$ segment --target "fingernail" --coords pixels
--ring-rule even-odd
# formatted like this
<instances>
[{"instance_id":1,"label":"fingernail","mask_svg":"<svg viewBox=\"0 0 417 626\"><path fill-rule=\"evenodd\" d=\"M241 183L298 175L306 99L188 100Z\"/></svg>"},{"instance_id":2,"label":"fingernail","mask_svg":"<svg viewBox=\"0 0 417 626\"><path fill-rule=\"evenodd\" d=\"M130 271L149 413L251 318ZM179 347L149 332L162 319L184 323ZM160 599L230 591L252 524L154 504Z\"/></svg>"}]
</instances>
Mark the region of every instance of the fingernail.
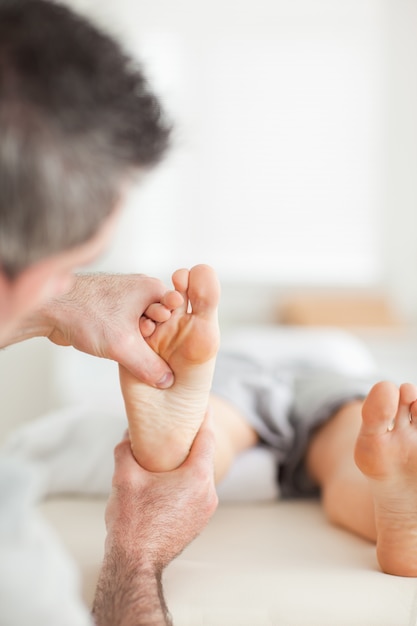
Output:
<instances>
[{"instance_id":1,"label":"fingernail","mask_svg":"<svg viewBox=\"0 0 417 626\"><path fill-rule=\"evenodd\" d=\"M167 372L163 377L157 384L158 389L159 388L164 389L171 387L174 381L174 376L171 372Z\"/></svg>"}]
</instances>

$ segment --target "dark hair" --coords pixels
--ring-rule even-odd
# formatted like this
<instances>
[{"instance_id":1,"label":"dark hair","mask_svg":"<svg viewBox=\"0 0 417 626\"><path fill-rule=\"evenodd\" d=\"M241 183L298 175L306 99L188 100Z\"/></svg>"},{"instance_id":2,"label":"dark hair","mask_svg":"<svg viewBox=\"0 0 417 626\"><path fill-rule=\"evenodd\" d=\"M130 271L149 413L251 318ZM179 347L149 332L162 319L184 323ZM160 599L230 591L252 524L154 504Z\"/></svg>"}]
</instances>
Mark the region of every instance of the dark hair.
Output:
<instances>
[{"instance_id":1,"label":"dark hair","mask_svg":"<svg viewBox=\"0 0 417 626\"><path fill-rule=\"evenodd\" d=\"M113 39L63 5L45 0L0 0L0 264L3 271L12 277L29 265L45 257L87 241L116 206L126 180L137 171L152 166L160 160L169 142L170 130L157 99L150 90L141 70Z\"/></svg>"}]
</instances>

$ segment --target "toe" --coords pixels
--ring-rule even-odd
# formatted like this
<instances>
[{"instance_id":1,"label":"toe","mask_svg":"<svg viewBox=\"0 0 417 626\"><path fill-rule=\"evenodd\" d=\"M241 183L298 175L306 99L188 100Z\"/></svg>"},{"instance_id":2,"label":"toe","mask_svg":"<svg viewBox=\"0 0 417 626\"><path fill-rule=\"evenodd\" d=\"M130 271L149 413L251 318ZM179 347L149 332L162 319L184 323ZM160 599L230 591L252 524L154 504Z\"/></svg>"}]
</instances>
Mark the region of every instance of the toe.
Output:
<instances>
[{"instance_id":1,"label":"toe","mask_svg":"<svg viewBox=\"0 0 417 626\"><path fill-rule=\"evenodd\" d=\"M215 272L209 265L197 265L190 270L188 292L188 296L191 303L193 313L199 316L211 315L217 311L220 295L220 286Z\"/></svg>"},{"instance_id":2,"label":"toe","mask_svg":"<svg viewBox=\"0 0 417 626\"><path fill-rule=\"evenodd\" d=\"M396 428L404 427L408 427L410 423L410 415L412 415L411 408L413 404L417 398L417 390L416 386L410 383L405 383L400 386L399 395L399 405L397 414L396 419Z\"/></svg>"},{"instance_id":3,"label":"toe","mask_svg":"<svg viewBox=\"0 0 417 626\"><path fill-rule=\"evenodd\" d=\"M363 434L375 435L382 434L390 428L396 415L398 410L400 393L398 387L392 383L383 381L373 386L364 403L362 411L363 422L362 429Z\"/></svg>"},{"instance_id":4,"label":"toe","mask_svg":"<svg viewBox=\"0 0 417 626\"><path fill-rule=\"evenodd\" d=\"M150 305L146 311L145 315L151 320L155 322L160 323L167 321L170 317L171 313L169 309L164 305L160 303L155 303Z\"/></svg>"},{"instance_id":5,"label":"toe","mask_svg":"<svg viewBox=\"0 0 417 626\"><path fill-rule=\"evenodd\" d=\"M417 425L417 400L413 402L410 407L410 418L413 423Z\"/></svg>"},{"instance_id":6,"label":"toe","mask_svg":"<svg viewBox=\"0 0 417 626\"><path fill-rule=\"evenodd\" d=\"M166 293L161 300L161 304L163 304L167 309L172 310L179 308L180 306L184 304L184 296L177 291L172 290L167 292Z\"/></svg>"},{"instance_id":7,"label":"toe","mask_svg":"<svg viewBox=\"0 0 417 626\"><path fill-rule=\"evenodd\" d=\"M144 338L146 338L150 337L153 333L156 327L156 324L150 319L143 316L142 316L139 321L139 328L141 333Z\"/></svg>"},{"instance_id":8,"label":"toe","mask_svg":"<svg viewBox=\"0 0 417 626\"><path fill-rule=\"evenodd\" d=\"M175 290L182 296L183 300L182 304L177 308L178 313L183 313L187 311L188 305L188 294L189 280L190 272L186 269L177 269L172 276L172 280Z\"/></svg>"}]
</instances>

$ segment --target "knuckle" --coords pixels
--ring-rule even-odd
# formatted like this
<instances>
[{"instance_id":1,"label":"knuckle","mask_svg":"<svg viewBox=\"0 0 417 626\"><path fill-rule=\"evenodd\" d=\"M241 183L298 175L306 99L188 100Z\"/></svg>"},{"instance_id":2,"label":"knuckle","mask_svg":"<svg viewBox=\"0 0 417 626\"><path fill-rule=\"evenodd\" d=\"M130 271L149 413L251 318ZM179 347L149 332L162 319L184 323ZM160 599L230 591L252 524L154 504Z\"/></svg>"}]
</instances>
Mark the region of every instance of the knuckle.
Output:
<instances>
[{"instance_id":1,"label":"knuckle","mask_svg":"<svg viewBox=\"0 0 417 626\"><path fill-rule=\"evenodd\" d=\"M210 454L206 455L202 455L193 466L192 471L194 478L200 481L208 480L211 481L213 480L214 472L214 460Z\"/></svg>"},{"instance_id":2,"label":"knuckle","mask_svg":"<svg viewBox=\"0 0 417 626\"><path fill-rule=\"evenodd\" d=\"M200 477L194 473L190 476L187 486L189 490L188 496L199 510L203 510L207 514L212 514L217 507L218 503L218 497L214 481L214 474L212 473L204 472Z\"/></svg>"},{"instance_id":3,"label":"knuckle","mask_svg":"<svg viewBox=\"0 0 417 626\"><path fill-rule=\"evenodd\" d=\"M210 517L217 509L219 503L219 499L216 490L214 489L210 495L209 495L207 503L207 510Z\"/></svg>"},{"instance_id":4,"label":"knuckle","mask_svg":"<svg viewBox=\"0 0 417 626\"><path fill-rule=\"evenodd\" d=\"M212 468L209 469L205 463L199 462L190 468L189 477L190 481L195 481L195 484L198 485L203 484L209 482L212 476L213 472Z\"/></svg>"},{"instance_id":5,"label":"knuckle","mask_svg":"<svg viewBox=\"0 0 417 626\"><path fill-rule=\"evenodd\" d=\"M115 466L116 470L117 468L120 463L125 457L128 452L130 453L130 449L131 444L129 439L124 439L124 440L117 444L114 449L114 456Z\"/></svg>"},{"instance_id":6,"label":"knuckle","mask_svg":"<svg viewBox=\"0 0 417 626\"><path fill-rule=\"evenodd\" d=\"M149 287L154 290L159 292L160 291L165 291L165 287L163 283L160 279L153 277L148 276L143 274L139 274L138 277L139 277L141 281L145 281L147 282Z\"/></svg>"}]
</instances>

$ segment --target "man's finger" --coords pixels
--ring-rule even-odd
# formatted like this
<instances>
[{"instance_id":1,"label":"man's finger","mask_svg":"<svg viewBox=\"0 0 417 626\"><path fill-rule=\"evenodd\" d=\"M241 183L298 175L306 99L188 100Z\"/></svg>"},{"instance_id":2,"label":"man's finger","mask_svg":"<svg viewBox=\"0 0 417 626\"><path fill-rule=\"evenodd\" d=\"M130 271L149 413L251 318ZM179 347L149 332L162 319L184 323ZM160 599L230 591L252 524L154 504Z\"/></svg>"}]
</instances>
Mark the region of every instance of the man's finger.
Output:
<instances>
[{"instance_id":1,"label":"man's finger","mask_svg":"<svg viewBox=\"0 0 417 626\"><path fill-rule=\"evenodd\" d=\"M139 380L149 385L163 389L171 387L174 381L174 375L166 362L154 352L154 351L146 342L143 338L138 328L137 332L138 336L136 341L123 349L119 348L118 354L114 356L114 359L127 369Z\"/></svg>"}]
</instances>

